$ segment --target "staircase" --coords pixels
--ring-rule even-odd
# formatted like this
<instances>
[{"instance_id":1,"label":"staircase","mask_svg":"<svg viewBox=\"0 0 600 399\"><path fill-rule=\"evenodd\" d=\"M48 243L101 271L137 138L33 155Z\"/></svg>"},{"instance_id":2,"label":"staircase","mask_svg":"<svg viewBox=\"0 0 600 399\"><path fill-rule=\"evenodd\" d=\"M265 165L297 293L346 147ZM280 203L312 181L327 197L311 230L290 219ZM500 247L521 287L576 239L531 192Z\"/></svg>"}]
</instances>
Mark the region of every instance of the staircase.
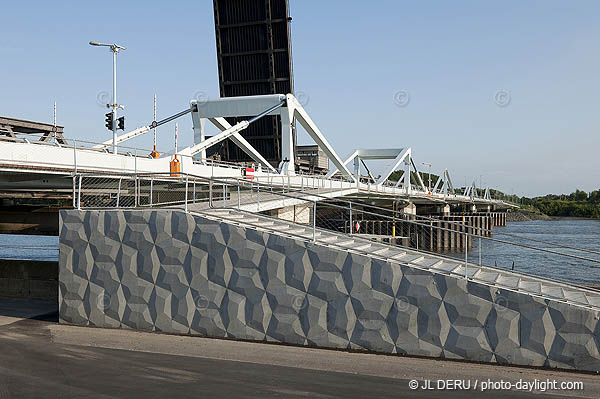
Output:
<instances>
[{"instance_id":1,"label":"staircase","mask_svg":"<svg viewBox=\"0 0 600 399\"><path fill-rule=\"evenodd\" d=\"M566 303L600 311L600 292L576 286L491 267L468 264L465 271L465 264L455 260L415 250L372 241L347 234L320 229L313 232L312 226L307 226L248 212L229 209L212 209L207 206L196 206L189 211L207 218L257 230L304 240L315 240L317 244L396 263L440 274L469 279L478 283L527 294L538 297Z\"/></svg>"}]
</instances>

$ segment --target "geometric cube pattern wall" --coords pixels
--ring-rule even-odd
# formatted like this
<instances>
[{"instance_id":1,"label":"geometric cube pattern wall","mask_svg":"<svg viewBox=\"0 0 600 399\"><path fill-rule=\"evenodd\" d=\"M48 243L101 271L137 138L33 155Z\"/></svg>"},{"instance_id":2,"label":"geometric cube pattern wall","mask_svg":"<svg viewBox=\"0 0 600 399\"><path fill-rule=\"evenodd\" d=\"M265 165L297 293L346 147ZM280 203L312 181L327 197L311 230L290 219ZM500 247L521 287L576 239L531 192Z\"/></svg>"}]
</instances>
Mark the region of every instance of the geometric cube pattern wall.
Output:
<instances>
[{"instance_id":1,"label":"geometric cube pattern wall","mask_svg":"<svg viewBox=\"0 0 600 399\"><path fill-rule=\"evenodd\" d=\"M66 210L60 212L59 306L61 323L167 332L335 348L342 348L498 363L600 371L600 324L597 312L562 303L342 251L313 243L215 221L175 210Z\"/></svg>"}]
</instances>

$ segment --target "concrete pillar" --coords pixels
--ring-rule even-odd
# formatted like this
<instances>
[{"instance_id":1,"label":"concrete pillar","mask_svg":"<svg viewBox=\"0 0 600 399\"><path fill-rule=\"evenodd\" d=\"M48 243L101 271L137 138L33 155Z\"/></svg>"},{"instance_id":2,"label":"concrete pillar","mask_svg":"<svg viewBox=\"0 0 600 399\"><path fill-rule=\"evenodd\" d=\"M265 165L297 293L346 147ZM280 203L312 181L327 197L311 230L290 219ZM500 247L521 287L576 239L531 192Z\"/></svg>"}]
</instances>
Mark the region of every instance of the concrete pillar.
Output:
<instances>
[{"instance_id":1,"label":"concrete pillar","mask_svg":"<svg viewBox=\"0 0 600 399\"><path fill-rule=\"evenodd\" d=\"M446 205L438 207L438 213L439 213L444 216L450 216L451 211L450 206L451 205L446 204Z\"/></svg>"},{"instance_id":2,"label":"concrete pillar","mask_svg":"<svg viewBox=\"0 0 600 399\"><path fill-rule=\"evenodd\" d=\"M456 231L457 227L454 222L453 224L455 218L450 218L449 229L450 229L449 240L449 249L455 249L458 247L457 242L457 235Z\"/></svg>"},{"instance_id":3,"label":"concrete pillar","mask_svg":"<svg viewBox=\"0 0 600 399\"><path fill-rule=\"evenodd\" d=\"M416 215L416 205L413 203L409 203L409 204L400 210L405 214Z\"/></svg>"},{"instance_id":4,"label":"concrete pillar","mask_svg":"<svg viewBox=\"0 0 600 399\"><path fill-rule=\"evenodd\" d=\"M275 209L270 211L271 216L273 216L279 219L286 220L292 222L303 224L312 224L313 216L313 204L307 203L308 204L297 205L293 205L281 208Z\"/></svg>"}]
</instances>

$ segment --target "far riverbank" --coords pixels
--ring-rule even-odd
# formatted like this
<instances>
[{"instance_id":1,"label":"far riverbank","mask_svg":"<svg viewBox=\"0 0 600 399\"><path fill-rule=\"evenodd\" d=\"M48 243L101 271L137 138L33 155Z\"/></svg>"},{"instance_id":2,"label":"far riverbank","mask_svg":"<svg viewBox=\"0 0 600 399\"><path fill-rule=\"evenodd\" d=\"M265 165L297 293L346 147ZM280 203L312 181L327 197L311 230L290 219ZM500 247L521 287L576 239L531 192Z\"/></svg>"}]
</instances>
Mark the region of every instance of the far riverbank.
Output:
<instances>
[{"instance_id":1,"label":"far riverbank","mask_svg":"<svg viewBox=\"0 0 600 399\"><path fill-rule=\"evenodd\" d=\"M506 222L511 222L536 221L539 220L550 220L554 218L544 214L537 210L523 209L519 209L508 213L507 214Z\"/></svg>"}]
</instances>

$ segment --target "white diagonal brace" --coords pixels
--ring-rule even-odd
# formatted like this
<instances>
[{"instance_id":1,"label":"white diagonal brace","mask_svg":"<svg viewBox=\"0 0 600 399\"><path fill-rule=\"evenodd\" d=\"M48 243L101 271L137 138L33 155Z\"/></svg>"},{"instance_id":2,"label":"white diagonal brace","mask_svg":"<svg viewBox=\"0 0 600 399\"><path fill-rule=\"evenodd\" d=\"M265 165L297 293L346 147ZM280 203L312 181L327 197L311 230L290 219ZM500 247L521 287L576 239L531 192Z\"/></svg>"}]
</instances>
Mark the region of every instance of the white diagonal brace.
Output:
<instances>
[{"instance_id":1,"label":"white diagonal brace","mask_svg":"<svg viewBox=\"0 0 600 399\"><path fill-rule=\"evenodd\" d=\"M190 155L194 155L201 151L210 147L232 136L242 130L246 129L249 125L248 121L241 121L235 125L200 143L198 143L190 147L188 147Z\"/></svg>"},{"instance_id":2,"label":"white diagonal brace","mask_svg":"<svg viewBox=\"0 0 600 399\"><path fill-rule=\"evenodd\" d=\"M406 157L410 157L411 153L411 149L412 148L409 147L402 149L402 151L398 154L394 160L392 167L387 170L380 178L376 183L378 185L383 184L396 169L405 159Z\"/></svg>"},{"instance_id":3,"label":"white diagonal brace","mask_svg":"<svg viewBox=\"0 0 600 399\"><path fill-rule=\"evenodd\" d=\"M455 195L455 190L452 183L450 175L448 169L445 169L445 177L446 181L445 182L447 186L451 191L452 194Z\"/></svg>"},{"instance_id":4,"label":"white diagonal brace","mask_svg":"<svg viewBox=\"0 0 600 399\"><path fill-rule=\"evenodd\" d=\"M235 125L202 142L196 144L185 149L187 154L194 155L232 136L236 133L247 128L252 123L280 108L286 103L283 101L278 104L274 105L248 120L244 120L239 122Z\"/></svg>"},{"instance_id":5,"label":"white diagonal brace","mask_svg":"<svg viewBox=\"0 0 600 399\"><path fill-rule=\"evenodd\" d=\"M344 165L348 165L358 154L358 150L355 150L350 156L345 159L343 163ZM331 178L334 174L338 172L338 168L334 166L325 176L326 180L327 179Z\"/></svg>"},{"instance_id":6,"label":"white diagonal brace","mask_svg":"<svg viewBox=\"0 0 600 399\"><path fill-rule=\"evenodd\" d=\"M276 169L240 134L236 132L230 138L234 143L254 160L270 170L276 173ZM232 127L230 124L225 118L221 117L214 118L209 118L210 122L218 128L219 130L224 131Z\"/></svg>"},{"instance_id":7,"label":"white diagonal brace","mask_svg":"<svg viewBox=\"0 0 600 399\"><path fill-rule=\"evenodd\" d=\"M443 174L439 175L435 185L434 186L432 190L433 193L437 192L438 189L443 179Z\"/></svg>"},{"instance_id":8,"label":"white diagonal brace","mask_svg":"<svg viewBox=\"0 0 600 399\"><path fill-rule=\"evenodd\" d=\"M417 181L421 187L421 188L423 191L427 191L427 189L423 182L419 172L411 156L411 163L415 171L415 173L417 177Z\"/></svg>"},{"instance_id":9,"label":"white diagonal brace","mask_svg":"<svg viewBox=\"0 0 600 399\"><path fill-rule=\"evenodd\" d=\"M353 181L356 181L353 175L343 163L333 148L328 142L317 126L293 95L288 94L286 97L288 107L292 107L295 119L299 122L319 147L321 149L325 152L328 157L333 163L342 173L344 175Z\"/></svg>"}]
</instances>

